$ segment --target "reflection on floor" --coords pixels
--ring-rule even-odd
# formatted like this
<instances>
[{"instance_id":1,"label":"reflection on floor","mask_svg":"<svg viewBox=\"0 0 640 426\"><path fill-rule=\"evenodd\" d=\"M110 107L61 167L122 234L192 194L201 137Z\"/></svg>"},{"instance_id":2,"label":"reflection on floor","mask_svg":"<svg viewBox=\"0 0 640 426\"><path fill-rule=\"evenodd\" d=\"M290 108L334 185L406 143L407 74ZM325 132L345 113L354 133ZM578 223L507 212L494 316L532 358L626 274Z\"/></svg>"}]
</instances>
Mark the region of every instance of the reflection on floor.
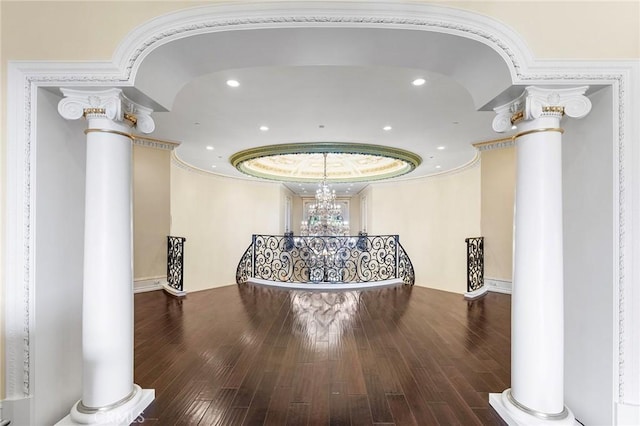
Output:
<instances>
[{"instance_id":1,"label":"reflection on floor","mask_svg":"<svg viewBox=\"0 0 640 426\"><path fill-rule=\"evenodd\" d=\"M167 425L180 424L222 425L391 424L443 425L500 424L499 420L488 404L488 392L501 392L510 385L510 296L492 293L480 300L468 302L460 295L419 287L406 286L371 290L332 292L291 291L248 285L224 287L190 294L183 300L172 298L159 291L135 295L135 381L143 387L156 389L156 400L143 415L145 424Z\"/></svg>"}]
</instances>

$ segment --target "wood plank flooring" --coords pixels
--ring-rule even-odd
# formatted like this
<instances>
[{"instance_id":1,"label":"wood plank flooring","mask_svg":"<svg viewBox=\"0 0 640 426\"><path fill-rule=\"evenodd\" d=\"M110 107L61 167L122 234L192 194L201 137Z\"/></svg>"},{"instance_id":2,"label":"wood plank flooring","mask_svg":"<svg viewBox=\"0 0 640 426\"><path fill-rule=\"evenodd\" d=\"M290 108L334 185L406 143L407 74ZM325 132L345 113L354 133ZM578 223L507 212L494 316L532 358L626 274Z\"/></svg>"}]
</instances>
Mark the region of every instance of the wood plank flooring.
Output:
<instances>
[{"instance_id":1,"label":"wood plank flooring","mask_svg":"<svg viewBox=\"0 0 640 426\"><path fill-rule=\"evenodd\" d=\"M158 291L135 295L135 382L144 388L155 388L156 399L143 415L145 425L496 425L502 422L488 404L488 392L500 392L510 386L510 296L492 293L477 301L468 302L460 295L414 286L361 291L331 292L291 291L247 285L224 287L190 294L182 301Z\"/></svg>"}]
</instances>

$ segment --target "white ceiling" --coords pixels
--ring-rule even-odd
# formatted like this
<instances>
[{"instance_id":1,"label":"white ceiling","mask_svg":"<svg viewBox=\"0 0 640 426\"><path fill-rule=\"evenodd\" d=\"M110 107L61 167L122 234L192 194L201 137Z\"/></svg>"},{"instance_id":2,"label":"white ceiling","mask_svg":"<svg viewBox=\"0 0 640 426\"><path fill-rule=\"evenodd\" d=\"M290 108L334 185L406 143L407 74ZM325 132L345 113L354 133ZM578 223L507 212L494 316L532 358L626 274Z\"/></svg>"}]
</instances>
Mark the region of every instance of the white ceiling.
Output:
<instances>
[{"instance_id":1,"label":"white ceiling","mask_svg":"<svg viewBox=\"0 0 640 426\"><path fill-rule=\"evenodd\" d=\"M497 137L490 127L495 113L476 109L492 99L488 89L497 97L505 88L506 67L497 54L479 43L449 35L417 31L396 31L368 29L321 29L316 28L248 31L209 34L181 40L157 49L143 63L136 78L136 87L171 111L153 113L156 124L154 137L182 142L176 153L181 160L202 170L231 177L246 178L229 163L229 157L235 152L257 146L285 143L314 142L349 142L386 145L411 151L421 156L424 163L400 180L436 174L462 166L473 160L475 153L472 143ZM295 183L287 186L301 195L312 195L316 185ZM367 184L342 184L335 187L341 195L356 193ZM426 78L427 84L417 87L410 83L418 77ZM240 81L240 87L230 87L225 83L229 79ZM496 76L486 83L480 77L488 73ZM261 131L259 126L269 126L269 131Z\"/></svg>"}]
</instances>

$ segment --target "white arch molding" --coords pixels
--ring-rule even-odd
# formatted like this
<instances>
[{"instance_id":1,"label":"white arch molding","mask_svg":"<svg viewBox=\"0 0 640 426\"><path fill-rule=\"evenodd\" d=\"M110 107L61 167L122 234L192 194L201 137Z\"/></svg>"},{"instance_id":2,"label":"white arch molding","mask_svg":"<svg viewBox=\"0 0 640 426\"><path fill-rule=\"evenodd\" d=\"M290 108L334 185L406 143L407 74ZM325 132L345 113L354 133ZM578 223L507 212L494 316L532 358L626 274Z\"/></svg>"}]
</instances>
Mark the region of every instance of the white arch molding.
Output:
<instances>
[{"instance_id":1,"label":"white arch molding","mask_svg":"<svg viewBox=\"0 0 640 426\"><path fill-rule=\"evenodd\" d=\"M35 200L37 89L43 87L132 87L138 70L146 57L155 49L174 40L200 34L233 30L301 27L340 28L387 28L439 32L474 40L489 46L501 56L509 70L514 85L550 84L611 86L614 98L612 140L615 144L614 169L614 223L616 240L612 248L616 264L613 279L616 304L615 333L618 337L613 350L617 357L616 396L623 417L627 406L640 404L640 380L635 373L640 362L640 301L636 293L640 285L640 265L631 261L640 254L640 209L636 206L640 197L640 155L632 145L640 142L640 130L632 117L639 117L640 68L637 61L596 62L574 61L541 61L535 59L520 36L498 21L466 11L414 3L318 2L277 3L213 5L180 11L154 19L132 31L123 41L110 62L63 63L37 62L10 62L8 69L7 165L6 256L5 266L6 346L6 399L28 398L31 394L33 357L31 333L36 319L31 315L34 302Z\"/></svg>"}]
</instances>

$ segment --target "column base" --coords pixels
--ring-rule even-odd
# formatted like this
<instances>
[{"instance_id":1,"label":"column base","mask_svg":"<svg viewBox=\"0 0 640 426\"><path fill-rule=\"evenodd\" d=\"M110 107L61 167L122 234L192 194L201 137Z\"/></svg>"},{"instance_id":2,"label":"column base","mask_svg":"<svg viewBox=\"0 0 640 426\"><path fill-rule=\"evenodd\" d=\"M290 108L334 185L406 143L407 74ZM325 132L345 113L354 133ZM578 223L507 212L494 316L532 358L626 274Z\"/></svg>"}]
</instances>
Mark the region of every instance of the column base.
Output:
<instances>
[{"instance_id":1,"label":"column base","mask_svg":"<svg viewBox=\"0 0 640 426\"><path fill-rule=\"evenodd\" d=\"M90 425L128 426L137 420L142 420L139 416L151 403L155 397L155 389L141 389L138 385L134 384L134 396L124 404L108 410L101 410L91 414L80 412L77 407L81 402L80 400L72 406L71 413L61 420L54 426Z\"/></svg>"},{"instance_id":2,"label":"column base","mask_svg":"<svg viewBox=\"0 0 640 426\"><path fill-rule=\"evenodd\" d=\"M545 419L528 413L512 403L508 395L512 389L508 389L501 393L489 393L489 403L506 423L510 426L518 426L525 425L529 426L544 425L557 425L568 426L581 425L576 421L572 411L565 407L567 411L567 416L561 419ZM542 413L540 415L545 416Z\"/></svg>"}]
</instances>

